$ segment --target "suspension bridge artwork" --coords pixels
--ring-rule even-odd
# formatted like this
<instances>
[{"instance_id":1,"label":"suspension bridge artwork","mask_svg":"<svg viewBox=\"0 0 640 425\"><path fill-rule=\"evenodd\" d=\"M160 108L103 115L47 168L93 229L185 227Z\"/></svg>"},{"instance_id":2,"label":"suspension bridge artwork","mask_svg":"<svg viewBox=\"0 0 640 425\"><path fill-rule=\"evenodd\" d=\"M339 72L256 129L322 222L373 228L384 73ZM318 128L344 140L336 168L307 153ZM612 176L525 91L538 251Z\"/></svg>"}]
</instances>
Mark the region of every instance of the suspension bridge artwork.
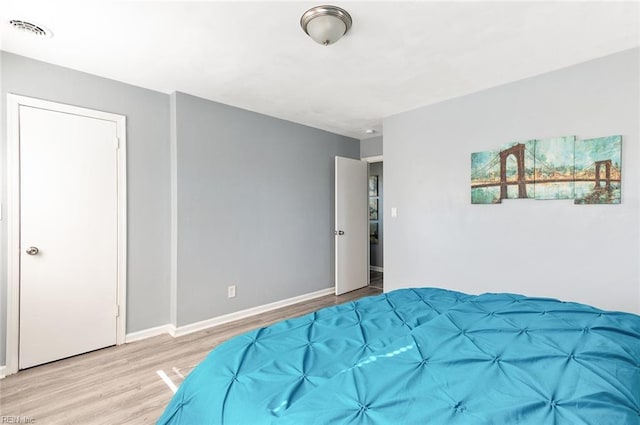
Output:
<instances>
[{"instance_id":1,"label":"suspension bridge artwork","mask_svg":"<svg viewBox=\"0 0 640 425\"><path fill-rule=\"evenodd\" d=\"M574 164L575 136L566 136L562 137L545 139L536 141L535 148L535 177L536 199L574 199L575 195L575 168Z\"/></svg>"},{"instance_id":2,"label":"suspension bridge artwork","mask_svg":"<svg viewBox=\"0 0 640 425\"><path fill-rule=\"evenodd\" d=\"M578 141L574 135L564 137L516 142L501 146L498 150L473 153L471 157L471 200L473 204L501 203L502 199L526 198L545 199L574 199L575 204L620 203L621 161L621 136L612 136Z\"/></svg>"},{"instance_id":3,"label":"suspension bridge artwork","mask_svg":"<svg viewBox=\"0 0 640 425\"><path fill-rule=\"evenodd\" d=\"M499 150L472 153L471 158L472 190L472 204L500 203L502 199L517 198L533 198L535 193L534 182L534 160L535 140L516 142L501 146Z\"/></svg>"},{"instance_id":4,"label":"suspension bridge artwork","mask_svg":"<svg viewBox=\"0 0 640 425\"><path fill-rule=\"evenodd\" d=\"M599 138L576 141L575 148L575 204L619 204L621 200L621 136L611 136Z\"/></svg>"}]
</instances>

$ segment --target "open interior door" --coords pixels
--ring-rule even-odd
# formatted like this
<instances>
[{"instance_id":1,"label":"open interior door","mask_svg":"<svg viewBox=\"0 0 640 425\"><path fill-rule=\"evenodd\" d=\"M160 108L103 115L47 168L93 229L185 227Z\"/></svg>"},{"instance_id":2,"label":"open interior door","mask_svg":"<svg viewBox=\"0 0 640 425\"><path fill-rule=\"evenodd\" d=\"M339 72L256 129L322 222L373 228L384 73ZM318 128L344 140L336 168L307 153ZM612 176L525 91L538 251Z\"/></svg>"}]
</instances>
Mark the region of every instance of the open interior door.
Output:
<instances>
[{"instance_id":1,"label":"open interior door","mask_svg":"<svg viewBox=\"0 0 640 425\"><path fill-rule=\"evenodd\" d=\"M367 163L363 161L340 157L335 157L335 282L335 291L338 295L358 289L368 285L368 255L369 245L368 234Z\"/></svg>"}]
</instances>

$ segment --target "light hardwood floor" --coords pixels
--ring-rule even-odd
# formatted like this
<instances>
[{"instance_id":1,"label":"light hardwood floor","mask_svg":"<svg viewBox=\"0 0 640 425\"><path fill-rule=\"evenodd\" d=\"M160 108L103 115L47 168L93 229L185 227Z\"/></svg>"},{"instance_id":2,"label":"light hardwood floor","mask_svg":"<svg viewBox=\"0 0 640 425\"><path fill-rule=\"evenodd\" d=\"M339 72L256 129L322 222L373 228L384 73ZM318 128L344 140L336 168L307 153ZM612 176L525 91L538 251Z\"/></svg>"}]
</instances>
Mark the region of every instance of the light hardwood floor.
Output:
<instances>
[{"instance_id":1,"label":"light hardwood floor","mask_svg":"<svg viewBox=\"0 0 640 425\"><path fill-rule=\"evenodd\" d=\"M177 338L165 335L119 346L111 347L25 370L0 380L0 424L6 416L19 417L23 421L9 423L60 424L94 424L98 425L141 424L155 423L173 394L157 372L162 371L178 386L184 378L214 347L233 336L289 318L299 316L326 307L354 300L366 296L380 294L380 289L373 287L367 287L338 297L330 295L258 315Z\"/></svg>"}]
</instances>

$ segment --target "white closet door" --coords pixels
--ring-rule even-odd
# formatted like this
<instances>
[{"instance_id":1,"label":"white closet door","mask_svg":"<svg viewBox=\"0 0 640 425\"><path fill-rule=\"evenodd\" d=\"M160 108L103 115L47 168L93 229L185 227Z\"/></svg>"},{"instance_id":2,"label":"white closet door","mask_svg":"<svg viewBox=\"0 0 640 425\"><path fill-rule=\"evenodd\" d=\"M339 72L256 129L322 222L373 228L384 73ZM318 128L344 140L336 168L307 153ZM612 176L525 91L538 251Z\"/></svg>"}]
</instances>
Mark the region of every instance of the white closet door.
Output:
<instances>
[{"instance_id":1,"label":"white closet door","mask_svg":"<svg viewBox=\"0 0 640 425\"><path fill-rule=\"evenodd\" d=\"M110 121L22 105L19 110L20 176L20 292L19 369L25 368L116 344L117 290L117 219L117 123Z\"/></svg>"}]
</instances>

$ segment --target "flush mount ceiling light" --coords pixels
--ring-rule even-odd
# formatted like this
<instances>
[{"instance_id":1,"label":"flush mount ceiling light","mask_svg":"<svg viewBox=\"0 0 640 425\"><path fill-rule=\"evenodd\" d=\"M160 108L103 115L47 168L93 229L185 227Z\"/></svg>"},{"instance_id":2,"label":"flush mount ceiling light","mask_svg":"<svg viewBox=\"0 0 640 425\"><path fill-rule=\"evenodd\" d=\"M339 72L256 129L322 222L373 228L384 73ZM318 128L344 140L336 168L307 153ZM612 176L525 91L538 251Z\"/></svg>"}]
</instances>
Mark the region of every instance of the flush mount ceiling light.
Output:
<instances>
[{"instance_id":1,"label":"flush mount ceiling light","mask_svg":"<svg viewBox=\"0 0 640 425\"><path fill-rule=\"evenodd\" d=\"M303 30L315 41L326 46L337 42L343 35L347 33L352 24L352 19L348 12L343 9L336 6L324 5L311 8L302 15L300 20L300 24Z\"/></svg>"},{"instance_id":2,"label":"flush mount ceiling light","mask_svg":"<svg viewBox=\"0 0 640 425\"><path fill-rule=\"evenodd\" d=\"M50 38L54 35L50 30L45 27L44 26L23 20L14 19L9 21L9 25L11 25L14 29L28 33L32 34L40 38Z\"/></svg>"}]
</instances>

